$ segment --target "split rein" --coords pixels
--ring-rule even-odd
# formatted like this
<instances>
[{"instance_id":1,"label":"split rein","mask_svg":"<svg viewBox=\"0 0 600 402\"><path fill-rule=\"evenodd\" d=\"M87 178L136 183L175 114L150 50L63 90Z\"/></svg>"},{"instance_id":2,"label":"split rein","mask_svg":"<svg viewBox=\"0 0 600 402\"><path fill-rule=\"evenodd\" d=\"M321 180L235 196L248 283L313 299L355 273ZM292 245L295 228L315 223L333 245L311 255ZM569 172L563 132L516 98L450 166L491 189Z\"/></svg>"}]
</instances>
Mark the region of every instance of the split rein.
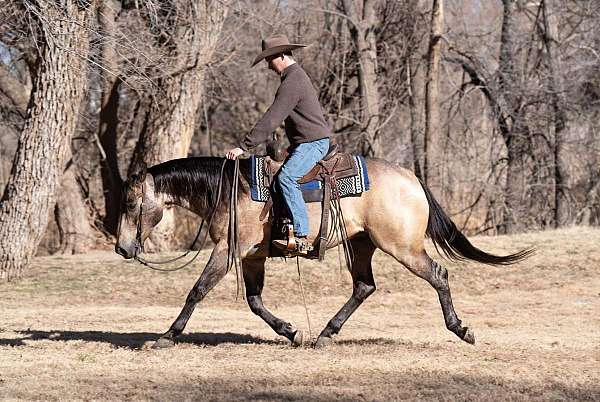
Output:
<instances>
[{"instance_id":1,"label":"split rein","mask_svg":"<svg viewBox=\"0 0 600 402\"><path fill-rule=\"evenodd\" d=\"M226 158L221 166L216 201L209 217L207 228L201 243L193 257L182 265L174 268L163 268L156 266L173 263L187 256L193 249L200 237L205 221L203 218L196 235L189 249L183 254L177 257L161 261L154 261L145 259L136 253L135 260L150 269L163 272L175 272L184 269L195 261L206 244L211 227L217 210L220 203L223 185L224 172L227 161ZM235 163L232 188L229 206L230 210L229 235L229 247L227 265L227 272L233 262L237 272L239 272L239 263L240 259L239 254L238 240L237 201L239 169L239 160L235 159ZM142 191L142 199L136 227L136 239L141 251L143 251L142 230L142 221L145 189L143 184Z\"/></svg>"}]
</instances>

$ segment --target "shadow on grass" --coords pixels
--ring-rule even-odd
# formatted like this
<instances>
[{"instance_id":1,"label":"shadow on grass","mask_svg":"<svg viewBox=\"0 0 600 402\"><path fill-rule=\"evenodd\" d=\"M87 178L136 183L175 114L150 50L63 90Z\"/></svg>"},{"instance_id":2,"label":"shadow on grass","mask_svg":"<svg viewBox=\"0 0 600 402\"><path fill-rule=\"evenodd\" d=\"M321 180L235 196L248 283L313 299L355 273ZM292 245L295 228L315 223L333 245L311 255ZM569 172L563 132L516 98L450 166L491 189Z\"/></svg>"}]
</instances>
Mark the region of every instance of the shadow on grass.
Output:
<instances>
[{"instance_id":1,"label":"shadow on grass","mask_svg":"<svg viewBox=\"0 0 600 402\"><path fill-rule=\"evenodd\" d=\"M55 341L79 341L108 343L114 346L132 349L140 349L148 342L152 342L158 339L161 334L146 332L123 333L98 331L65 331L57 330L51 331L26 330L17 332L22 336L19 338L7 339L0 339L0 346L27 346L26 341L50 340ZM290 343L282 339L276 340L258 338L250 335L233 333L197 333L183 334L177 338L177 344L192 344L200 346L215 346L228 343L240 344L288 345ZM332 345L349 346L399 346L407 348L429 348L434 347L428 343L420 344L404 340L377 337L379 338L349 339L334 340ZM314 339L304 344L307 349L314 346Z\"/></svg>"},{"instance_id":2,"label":"shadow on grass","mask_svg":"<svg viewBox=\"0 0 600 402\"><path fill-rule=\"evenodd\" d=\"M25 341L52 340L53 341L74 341L79 340L89 342L98 342L107 343L117 347L121 347L133 349L141 349L146 342L151 342L157 340L161 334L146 332L137 332L127 333L96 331L60 331L62 330L48 331L26 330L24 331L16 331L22 336L12 339L0 339L0 346L26 346ZM255 337L250 335L231 333L193 333L181 335L177 339L178 344L185 343L199 345L215 346L228 343L239 344L263 344L278 345L286 342L281 341L269 340Z\"/></svg>"}]
</instances>

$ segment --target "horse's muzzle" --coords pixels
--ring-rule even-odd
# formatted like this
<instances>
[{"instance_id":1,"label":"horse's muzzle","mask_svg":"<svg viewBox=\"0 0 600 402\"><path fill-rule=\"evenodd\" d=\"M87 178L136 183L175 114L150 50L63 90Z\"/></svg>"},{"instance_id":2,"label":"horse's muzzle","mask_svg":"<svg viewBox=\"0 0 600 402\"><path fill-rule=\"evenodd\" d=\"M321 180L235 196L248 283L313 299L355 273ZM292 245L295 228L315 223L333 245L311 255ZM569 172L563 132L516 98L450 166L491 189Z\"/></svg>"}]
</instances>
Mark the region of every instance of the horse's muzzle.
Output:
<instances>
[{"instance_id":1,"label":"horse's muzzle","mask_svg":"<svg viewBox=\"0 0 600 402\"><path fill-rule=\"evenodd\" d=\"M115 244L115 252L120 255L124 257L125 259L129 259L134 258L134 254L131 253L127 250L121 246L117 244L116 246Z\"/></svg>"}]
</instances>

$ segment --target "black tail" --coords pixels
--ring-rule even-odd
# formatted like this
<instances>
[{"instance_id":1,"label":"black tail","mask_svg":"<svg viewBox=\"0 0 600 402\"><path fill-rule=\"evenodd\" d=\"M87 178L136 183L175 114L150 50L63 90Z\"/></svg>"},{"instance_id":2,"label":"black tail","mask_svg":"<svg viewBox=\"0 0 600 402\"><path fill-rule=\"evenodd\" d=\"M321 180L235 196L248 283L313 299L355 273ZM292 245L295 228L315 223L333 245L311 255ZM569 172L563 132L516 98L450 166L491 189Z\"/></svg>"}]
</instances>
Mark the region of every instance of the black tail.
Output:
<instances>
[{"instance_id":1,"label":"black tail","mask_svg":"<svg viewBox=\"0 0 600 402\"><path fill-rule=\"evenodd\" d=\"M535 251L532 249L525 249L513 254L503 256L499 256L487 253L474 246L458 229L452 221L445 213L428 188L422 183L421 183L429 205L429 219L426 231L427 235L431 238L437 251L441 248L444 254L449 258L453 260L472 260L491 265L509 265L520 261L530 256Z\"/></svg>"}]
</instances>

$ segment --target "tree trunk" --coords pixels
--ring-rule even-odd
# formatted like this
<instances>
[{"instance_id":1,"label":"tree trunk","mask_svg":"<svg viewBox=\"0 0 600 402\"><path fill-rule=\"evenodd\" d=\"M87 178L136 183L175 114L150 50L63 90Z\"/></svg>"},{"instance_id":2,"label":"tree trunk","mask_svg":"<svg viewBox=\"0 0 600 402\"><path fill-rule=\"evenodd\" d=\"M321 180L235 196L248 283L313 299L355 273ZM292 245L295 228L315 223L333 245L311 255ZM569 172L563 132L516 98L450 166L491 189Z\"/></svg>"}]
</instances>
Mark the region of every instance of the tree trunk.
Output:
<instances>
[{"instance_id":1,"label":"tree trunk","mask_svg":"<svg viewBox=\"0 0 600 402\"><path fill-rule=\"evenodd\" d=\"M558 49L559 40L557 11L555 5L555 0L542 0L543 14L545 33L544 41L547 52L547 60L550 71L550 93L554 116L555 141L554 148L555 167L554 171L555 181L555 195L554 221L556 228L572 222L572 215L569 206L569 197L570 177L568 169L566 138L569 134L568 121L566 114L566 101L562 74L563 72L561 58Z\"/></svg>"},{"instance_id":2,"label":"tree trunk","mask_svg":"<svg viewBox=\"0 0 600 402\"><path fill-rule=\"evenodd\" d=\"M431 170L430 161L433 160L432 153L432 140L435 135L439 135L440 131L439 96L439 69L441 53L444 17L443 0L433 0L431 23L431 31L428 52L428 58L426 88L425 116L425 131L423 151L423 177L426 184L428 183L431 175Z\"/></svg>"},{"instance_id":3,"label":"tree trunk","mask_svg":"<svg viewBox=\"0 0 600 402\"><path fill-rule=\"evenodd\" d=\"M528 129L525 122L525 116L521 106L522 102L520 95L520 86L522 79L517 67L517 57L518 47L516 41L516 35L518 31L517 8L518 0L502 0L504 4L498 72L499 94L497 102L501 102L498 119L507 149L507 178L505 190L505 202L506 208L501 231L505 233L511 233L521 230L525 225L524 202L525 188L524 183L525 171L524 158L527 152L528 138Z\"/></svg>"},{"instance_id":4,"label":"tree trunk","mask_svg":"<svg viewBox=\"0 0 600 402\"><path fill-rule=\"evenodd\" d=\"M81 190L74 172L75 165L71 165L65 172L62 179L60 190L57 195L55 210L55 218L60 237L60 252L64 254L77 254L84 253L90 250L94 243L94 236L92 227L90 225L90 217L83 198Z\"/></svg>"},{"instance_id":5,"label":"tree trunk","mask_svg":"<svg viewBox=\"0 0 600 402\"><path fill-rule=\"evenodd\" d=\"M423 73L419 72L419 68L418 64L414 58L410 58L407 63L407 77L408 81L407 86L409 93L410 130L410 135L413 163L413 167L415 174L419 179L424 180L423 173L421 166L423 159L422 116L421 114L423 110L422 106L423 78Z\"/></svg>"},{"instance_id":6,"label":"tree trunk","mask_svg":"<svg viewBox=\"0 0 600 402\"><path fill-rule=\"evenodd\" d=\"M202 99L204 78L207 64L211 61L222 27L226 14L226 7L222 2L205 0L196 7L200 10L191 21L191 28L175 41L178 45L178 63L173 69L178 72L161 79L157 86L163 90L152 104L147 119L146 129L142 132L134 153L134 157L129 172L135 171L142 162L150 166L176 158L187 157L196 123L196 115ZM174 222L172 213L166 210L160 225L154 230L150 240L151 251L167 250L172 248L172 233Z\"/></svg>"},{"instance_id":7,"label":"tree trunk","mask_svg":"<svg viewBox=\"0 0 600 402\"><path fill-rule=\"evenodd\" d=\"M359 64L358 68L359 86L362 114L361 120L362 124L362 135L359 148L362 154L366 156L379 156L381 152L380 141L378 134L380 115L380 98L377 83L377 58L376 35L377 19L374 0L343 0L342 3L345 14L350 20L348 26L357 52Z\"/></svg>"},{"instance_id":8,"label":"tree trunk","mask_svg":"<svg viewBox=\"0 0 600 402\"><path fill-rule=\"evenodd\" d=\"M24 129L20 136L11 174L4 192L0 208L0 278L9 280L20 276L23 269L34 255L48 223L48 215L55 202L55 193L63 173L65 159L76 124L86 81L85 60L88 54L88 40L86 26L93 7L89 5L83 7L80 2L64 0L58 5L54 1L39 0L37 4L37 13L44 18L39 20L42 35L40 59L32 95L32 102Z\"/></svg>"},{"instance_id":9,"label":"tree trunk","mask_svg":"<svg viewBox=\"0 0 600 402\"><path fill-rule=\"evenodd\" d=\"M524 202L525 189L524 176L524 169L525 169L523 156L526 146L525 139L522 135L512 132L510 138L507 143L507 171L505 195L505 201L506 209L500 231L502 233L511 233L522 230L525 226L524 218L527 211Z\"/></svg>"},{"instance_id":10,"label":"tree trunk","mask_svg":"<svg viewBox=\"0 0 600 402\"><path fill-rule=\"evenodd\" d=\"M100 62L103 67L99 70L102 84L102 94L99 127L99 138L103 153L101 157L101 174L103 186L105 206L104 225L109 234L116 235L119 213L119 207L121 196L122 179L119 172L117 148L117 139L119 92L120 81L118 77L118 65L114 42L116 30L116 20L120 7L120 1L114 0L104 0L98 8L97 17L99 28L99 32L102 37L100 51Z\"/></svg>"}]
</instances>

